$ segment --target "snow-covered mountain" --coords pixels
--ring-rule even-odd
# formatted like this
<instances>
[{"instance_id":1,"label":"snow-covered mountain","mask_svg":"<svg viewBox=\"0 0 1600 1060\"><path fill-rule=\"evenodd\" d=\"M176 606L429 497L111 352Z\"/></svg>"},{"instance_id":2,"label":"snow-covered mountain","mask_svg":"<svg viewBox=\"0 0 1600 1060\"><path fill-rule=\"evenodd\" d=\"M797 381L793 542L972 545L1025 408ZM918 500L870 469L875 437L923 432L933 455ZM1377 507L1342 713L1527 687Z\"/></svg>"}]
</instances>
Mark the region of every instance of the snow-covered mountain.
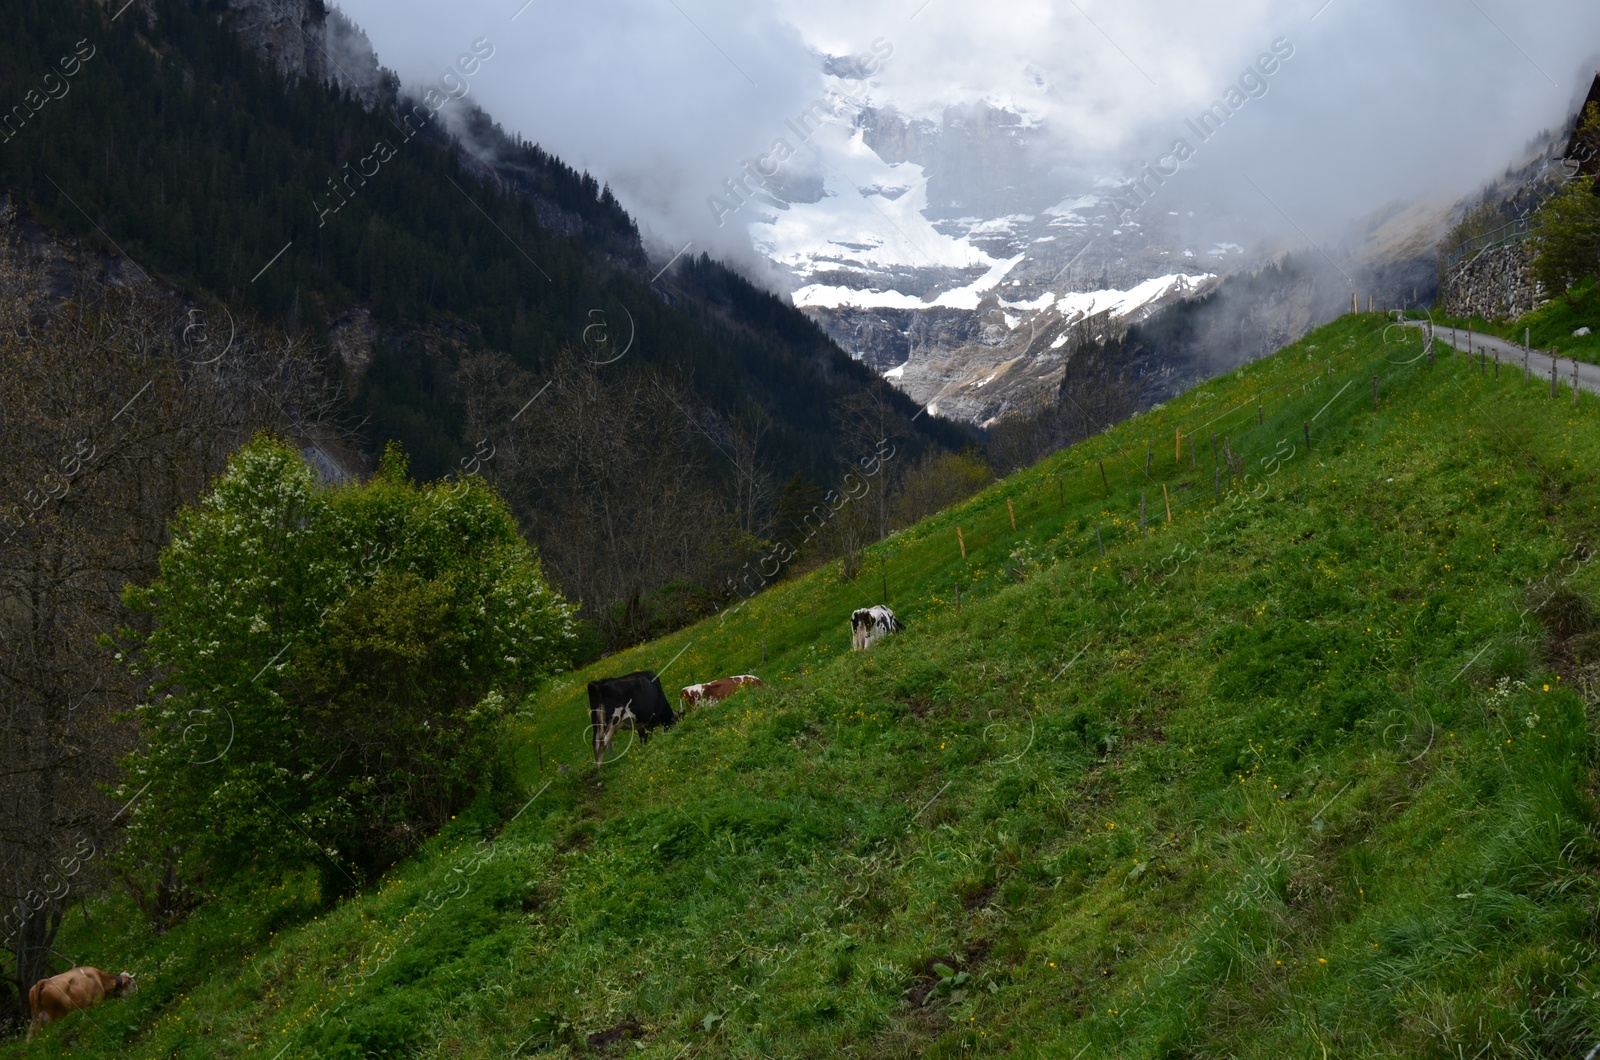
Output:
<instances>
[{"instance_id":1,"label":"snow-covered mountain","mask_svg":"<svg viewBox=\"0 0 1600 1060\"><path fill-rule=\"evenodd\" d=\"M1040 124L1021 111L984 102L946 108L938 121L907 117L847 68L828 77L829 91L800 120L789 122L783 145L745 168L767 178L729 210L747 227L758 250L794 277L793 300L842 346L943 416L984 424L1021 406L1062 378L1072 325L1099 313L1121 321L1138 320L1171 301L1207 291L1222 273L1243 263L1243 250L1219 233L1197 246L1185 244L1204 224L1153 205L1121 221L1110 197L1122 182L1082 172L1054 154Z\"/></svg>"}]
</instances>

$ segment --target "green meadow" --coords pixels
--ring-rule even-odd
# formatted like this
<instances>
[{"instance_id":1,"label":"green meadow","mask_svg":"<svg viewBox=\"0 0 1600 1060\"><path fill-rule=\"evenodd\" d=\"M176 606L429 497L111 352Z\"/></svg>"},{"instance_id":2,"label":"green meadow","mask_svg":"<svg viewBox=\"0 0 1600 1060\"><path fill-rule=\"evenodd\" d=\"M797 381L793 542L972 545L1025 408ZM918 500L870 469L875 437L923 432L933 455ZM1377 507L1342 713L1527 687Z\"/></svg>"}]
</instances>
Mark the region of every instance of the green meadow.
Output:
<instances>
[{"instance_id":1,"label":"green meadow","mask_svg":"<svg viewBox=\"0 0 1600 1060\"><path fill-rule=\"evenodd\" d=\"M129 902L109 898L74 910L57 946L77 962L137 973L142 988L0 1050L7 1057L690 1057L1580 1057L1600 1039L1600 809L1592 679L1599 656L1600 400L1481 374L1458 358L1424 359L1419 333L1352 314L1287 348L1090 439L868 549L853 581L834 565L777 585L719 617L556 680L526 701L505 736L509 777L371 889L329 906L310 872L221 892L171 932L153 937ZM747 671L765 680L637 745L620 733L613 759L596 770L588 744L585 681L648 667L668 688ZM885 599L907 627L865 652L850 652L849 612Z\"/></svg>"}]
</instances>

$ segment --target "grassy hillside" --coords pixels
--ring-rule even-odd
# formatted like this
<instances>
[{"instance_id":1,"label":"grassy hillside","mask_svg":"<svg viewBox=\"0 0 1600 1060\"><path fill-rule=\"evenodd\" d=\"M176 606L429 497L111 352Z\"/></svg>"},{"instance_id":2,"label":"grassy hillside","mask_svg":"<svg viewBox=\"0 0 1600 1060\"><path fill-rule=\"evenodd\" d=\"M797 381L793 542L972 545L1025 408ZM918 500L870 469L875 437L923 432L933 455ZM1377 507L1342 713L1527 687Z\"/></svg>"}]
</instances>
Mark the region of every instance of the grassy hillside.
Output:
<instances>
[{"instance_id":1,"label":"grassy hillside","mask_svg":"<svg viewBox=\"0 0 1600 1060\"><path fill-rule=\"evenodd\" d=\"M705 709L596 772L587 760L582 672L530 702L514 738L522 793L488 797L370 894L321 910L309 879L218 899L164 938L150 938L120 902L98 904L63 931L61 949L79 961L140 974L140 995L73 1018L5 1056L279 1057L780 1056L1320 1057L1581 1056L1600 1035L1594 964L1600 851L1585 666L1599 654L1595 629L1596 407L1421 358L1420 337L1358 315L1052 459L872 549L854 584L830 568L769 591L735 612L598 665L596 673L664 666L667 686L752 670L770 684ZM908 629L863 655L848 652L848 610L878 600L884 587ZM1216 497L1211 431L1250 471ZM1199 450L1174 457L1174 432L1192 433Z\"/></svg>"}]
</instances>

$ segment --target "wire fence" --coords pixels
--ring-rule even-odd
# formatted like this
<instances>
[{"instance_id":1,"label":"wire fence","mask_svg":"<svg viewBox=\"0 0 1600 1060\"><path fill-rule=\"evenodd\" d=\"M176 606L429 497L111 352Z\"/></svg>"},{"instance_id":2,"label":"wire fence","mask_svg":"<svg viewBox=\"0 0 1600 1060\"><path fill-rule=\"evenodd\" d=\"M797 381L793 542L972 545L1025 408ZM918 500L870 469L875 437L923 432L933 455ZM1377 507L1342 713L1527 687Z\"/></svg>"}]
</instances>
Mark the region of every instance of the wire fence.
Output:
<instances>
[{"instance_id":1,"label":"wire fence","mask_svg":"<svg viewBox=\"0 0 1600 1060\"><path fill-rule=\"evenodd\" d=\"M1527 240L1532 235L1530 218L1525 216L1489 232L1466 239L1445 255L1444 264L1447 270L1452 269L1462 261L1486 249L1514 244Z\"/></svg>"}]
</instances>

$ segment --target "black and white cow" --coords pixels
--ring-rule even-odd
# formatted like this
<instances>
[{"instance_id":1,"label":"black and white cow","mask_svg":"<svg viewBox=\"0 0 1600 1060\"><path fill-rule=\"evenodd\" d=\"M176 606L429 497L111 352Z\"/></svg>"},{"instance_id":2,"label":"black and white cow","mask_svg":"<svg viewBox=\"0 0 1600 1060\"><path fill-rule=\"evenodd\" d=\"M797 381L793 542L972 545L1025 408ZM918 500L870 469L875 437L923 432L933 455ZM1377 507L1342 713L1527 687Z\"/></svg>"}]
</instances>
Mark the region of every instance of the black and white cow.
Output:
<instances>
[{"instance_id":1,"label":"black and white cow","mask_svg":"<svg viewBox=\"0 0 1600 1060\"><path fill-rule=\"evenodd\" d=\"M666 697L656 674L651 671L638 671L624 676L591 681L588 685L594 752L597 766L601 763L617 730L626 728L637 732L641 742L647 742L649 730L656 727L671 727L677 719Z\"/></svg>"},{"instance_id":2,"label":"black and white cow","mask_svg":"<svg viewBox=\"0 0 1600 1060\"><path fill-rule=\"evenodd\" d=\"M869 647L877 640L887 634L901 631L903 627L896 619L892 610L885 606L876 605L871 607L854 611L851 618L853 650L863 650Z\"/></svg>"}]
</instances>

